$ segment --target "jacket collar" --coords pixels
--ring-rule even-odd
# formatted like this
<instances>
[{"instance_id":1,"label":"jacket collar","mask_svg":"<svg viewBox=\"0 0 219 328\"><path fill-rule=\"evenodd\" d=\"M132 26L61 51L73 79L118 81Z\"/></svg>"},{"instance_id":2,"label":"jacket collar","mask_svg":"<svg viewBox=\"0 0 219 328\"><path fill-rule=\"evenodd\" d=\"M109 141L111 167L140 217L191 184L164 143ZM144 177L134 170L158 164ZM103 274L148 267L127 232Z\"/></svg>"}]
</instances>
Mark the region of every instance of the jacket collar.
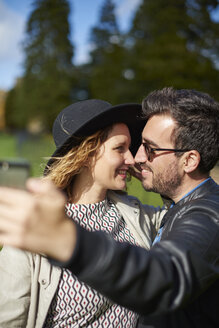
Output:
<instances>
[{"instance_id":1,"label":"jacket collar","mask_svg":"<svg viewBox=\"0 0 219 328\"><path fill-rule=\"evenodd\" d=\"M171 208L170 208L164 216L161 223L161 228L167 222L169 218L173 216L179 209L181 207L184 205L188 204L193 200L201 198L204 198L206 195L214 193L218 194L219 197L219 186L212 178L203 183L197 188L196 188L186 196L184 197L179 201Z\"/></svg>"},{"instance_id":2,"label":"jacket collar","mask_svg":"<svg viewBox=\"0 0 219 328\"><path fill-rule=\"evenodd\" d=\"M219 187L217 183L211 178L202 183L191 191L186 195L179 201L175 204L175 206L179 205L180 206L194 199L201 198L210 193L218 191L219 193Z\"/></svg>"}]
</instances>

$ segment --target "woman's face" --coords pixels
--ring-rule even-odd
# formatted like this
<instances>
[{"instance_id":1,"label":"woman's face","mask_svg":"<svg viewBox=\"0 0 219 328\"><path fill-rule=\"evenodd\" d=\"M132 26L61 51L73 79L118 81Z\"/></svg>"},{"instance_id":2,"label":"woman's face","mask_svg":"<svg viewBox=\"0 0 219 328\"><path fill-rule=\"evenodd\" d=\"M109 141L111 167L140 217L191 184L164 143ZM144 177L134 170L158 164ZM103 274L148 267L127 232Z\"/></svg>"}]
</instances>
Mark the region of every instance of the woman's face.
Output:
<instances>
[{"instance_id":1,"label":"woman's face","mask_svg":"<svg viewBox=\"0 0 219 328\"><path fill-rule=\"evenodd\" d=\"M103 190L111 189L114 190L123 190L126 186L126 182L127 172L130 165L134 165L134 159L129 149L131 143L131 139L128 127L124 123L119 123L114 125L112 129L109 133L107 139L101 146L97 156L93 158L93 162L91 166L91 171L93 178L95 186Z\"/></svg>"}]
</instances>

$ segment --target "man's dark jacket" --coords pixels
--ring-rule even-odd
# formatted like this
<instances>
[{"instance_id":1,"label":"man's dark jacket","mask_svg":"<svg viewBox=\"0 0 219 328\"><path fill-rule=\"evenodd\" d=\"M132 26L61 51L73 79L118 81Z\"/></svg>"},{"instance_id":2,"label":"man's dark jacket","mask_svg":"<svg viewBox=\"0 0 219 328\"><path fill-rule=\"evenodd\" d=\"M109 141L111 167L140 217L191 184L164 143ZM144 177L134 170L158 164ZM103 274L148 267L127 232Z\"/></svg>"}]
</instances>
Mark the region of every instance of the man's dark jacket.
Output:
<instances>
[{"instance_id":1,"label":"man's dark jacket","mask_svg":"<svg viewBox=\"0 0 219 328\"><path fill-rule=\"evenodd\" d=\"M77 226L78 236L76 248L70 261L65 264L77 277L117 303L129 308L144 316L146 327L191 328L204 328L219 327L219 191L219 187L214 181L210 179L172 207L164 217L165 222L161 241L153 246L150 251L123 243L114 242L108 235L98 232L90 233Z\"/></svg>"}]
</instances>

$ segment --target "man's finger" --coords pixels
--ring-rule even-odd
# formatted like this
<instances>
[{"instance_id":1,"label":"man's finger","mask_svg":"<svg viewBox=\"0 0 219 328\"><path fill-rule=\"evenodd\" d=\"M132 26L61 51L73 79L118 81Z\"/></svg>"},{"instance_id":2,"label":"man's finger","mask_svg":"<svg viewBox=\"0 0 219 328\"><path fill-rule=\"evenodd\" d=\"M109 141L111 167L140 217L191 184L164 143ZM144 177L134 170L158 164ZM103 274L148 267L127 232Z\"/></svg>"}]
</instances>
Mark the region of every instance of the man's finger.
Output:
<instances>
[{"instance_id":1,"label":"man's finger","mask_svg":"<svg viewBox=\"0 0 219 328\"><path fill-rule=\"evenodd\" d=\"M35 178L31 178L27 180L26 186L29 191L35 194L39 194L40 195L44 194L48 196L46 197L57 197L57 196L61 197L62 194L60 192L54 184L54 183L49 180L49 179ZM63 200L65 200L65 197L63 193Z\"/></svg>"},{"instance_id":2,"label":"man's finger","mask_svg":"<svg viewBox=\"0 0 219 328\"><path fill-rule=\"evenodd\" d=\"M0 187L0 204L6 204L8 205L19 204L19 202L23 202L26 198L26 201L28 201L28 192L24 190L16 189L5 187Z\"/></svg>"}]
</instances>

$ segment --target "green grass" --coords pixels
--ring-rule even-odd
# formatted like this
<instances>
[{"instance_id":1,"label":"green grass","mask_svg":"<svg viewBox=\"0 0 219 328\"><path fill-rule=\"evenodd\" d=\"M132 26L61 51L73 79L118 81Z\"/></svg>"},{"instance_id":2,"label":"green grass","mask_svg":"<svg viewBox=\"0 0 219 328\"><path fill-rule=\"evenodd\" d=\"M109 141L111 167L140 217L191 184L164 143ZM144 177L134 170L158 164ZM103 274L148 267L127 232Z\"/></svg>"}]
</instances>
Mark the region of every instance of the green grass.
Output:
<instances>
[{"instance_id":1,"label":"green grass","mask_svg":"<svg viewBox=\"0 0 219 328\"><path fill-rule=\"evenodd\" d=\"M50 156L54 151L55 147L53 142L52 137L47 135L38 137L29 137L23 142L19 144L16 135L1 133L0 136L0 145L1 143L0 152L0 159L4 159L19 160L23 159L28 160L31 166L31 176L37 177L42 176L45 165L47 161L45 158Z\"/></svg>"},{"instance_id":2,"label":"green grass","mask_svg":"<svg viewBox=\"0 0 219 328\"><path fill-rule=\"evenodd\" d=\"M49 157L51 156L55 149L52 138L51 136L42 136L44 137L28 139L24 144L22 149L22 153L23 157L27 159L31 164L31 175L35 177L39 177L43 175L43 173L44 169Z\"/></svg>"},{"instance_id":3,"label":"green grass","mask_svg":"<svg viewBox=\"0 0 219 328\"><path fill-rule=\"evenodd\" d=\"M14 136L8 134L2 133L0 133L0 158L11 158L16 156L16 141L14 137Z\"/></svg>"},{"instance_id":4,"label":"green grass","mask_svg":"<svg viewBox=\"0 0 219 328\"><path fill-rule=\"evenodd\" d=\"M19 144L16 135L13 135L4 133L0 133L0 159L20 159L22 158L29 161L31 166L31 176L38 177L42 176L44 168L47 162L47 158L54 152L55 148L51 135L46 135L39 137L30 137L23 142ZM160 195L150 192L145 192L140 183L137 179L133 178L127 183L127 190L128 194L133 195L140 199L142 203L157 206L163 204Z\"/></svg>"},{"instance_id":5,"label":"green grass","mask_svg":"<svg viewBox=\"0 0 219 328\"><path fill-rule=\"evenodd\" d=\"M163 204L162 197L161 199L160 195L152 192L146 192L143 188L141 182L135 178L134 179L132 176L131 181L128 182L127 187L127 191L129 195L132 195L138 198L144 204L146 204L156 206L162 206Z\"/></svg>"}]
</instances>

